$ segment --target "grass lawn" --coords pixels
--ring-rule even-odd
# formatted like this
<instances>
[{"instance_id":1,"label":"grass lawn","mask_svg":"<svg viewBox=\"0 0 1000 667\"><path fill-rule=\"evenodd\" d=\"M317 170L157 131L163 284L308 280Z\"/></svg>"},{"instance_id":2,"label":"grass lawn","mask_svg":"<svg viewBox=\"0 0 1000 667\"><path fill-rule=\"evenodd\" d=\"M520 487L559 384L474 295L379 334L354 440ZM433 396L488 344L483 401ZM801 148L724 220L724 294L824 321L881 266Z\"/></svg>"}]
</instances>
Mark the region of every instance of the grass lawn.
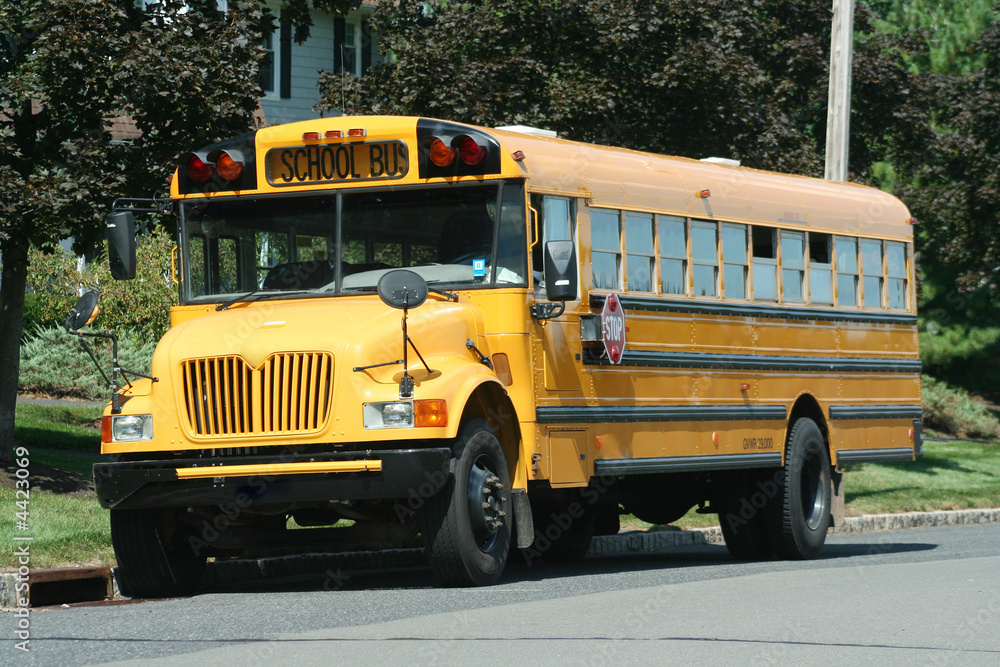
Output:
<instances>
[{"instance_id":1,"label":"grass lawn","mask_svg":"<svg viewBox=\"0 0 1000 667\"><path fill-rule=\"evenodd\" d=\"M98 454L100 449L100 420L102 413L102 408L79 406L57 406L26 404L17 404L15 415L15 440L21 445L30 449L34 447L55 450Z\"/></svg>"},{"instance_id":2,"label":"grass lawn","mask_svg":"<svg viewBox=\"0 0 1000 667\"><path fill-rule=\"evenodd\" d=\"M29 530L16 532L14 520L0 523L0 542L7 545L16 544L13 540L14 534L33 537L30 547L32 569L81 565L114 565L114 557L110 537L109 513L99 505L95 497L82 497L38 491L32 491L29 498ZM15 489L0 487L0 507L7 508L13 513L15 505ZM0 564L5 572L16 569L11 555Z\"/></svg>"}]
</instances>

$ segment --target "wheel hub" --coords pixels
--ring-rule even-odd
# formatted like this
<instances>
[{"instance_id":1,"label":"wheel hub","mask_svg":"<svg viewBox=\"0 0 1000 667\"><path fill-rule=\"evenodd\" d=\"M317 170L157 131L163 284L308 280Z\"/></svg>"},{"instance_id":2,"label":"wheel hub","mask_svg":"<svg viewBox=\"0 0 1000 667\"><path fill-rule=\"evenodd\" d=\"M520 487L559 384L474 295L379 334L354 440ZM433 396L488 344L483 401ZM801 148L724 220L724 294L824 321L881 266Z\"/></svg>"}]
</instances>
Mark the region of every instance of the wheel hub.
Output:
<instances>
[{"instance_id":1,"label":"wheel hub","mask_svg":"<svg viewBox=\"0 0 1000 667\"><path fill-rule=\"evenodd\" d=\"M504 486L497 475L478 461L470 471L468 494L469 514L474 536L479 547L485 551L491 547L506 515L503 494Z\"/></svg>"}]
</instances>

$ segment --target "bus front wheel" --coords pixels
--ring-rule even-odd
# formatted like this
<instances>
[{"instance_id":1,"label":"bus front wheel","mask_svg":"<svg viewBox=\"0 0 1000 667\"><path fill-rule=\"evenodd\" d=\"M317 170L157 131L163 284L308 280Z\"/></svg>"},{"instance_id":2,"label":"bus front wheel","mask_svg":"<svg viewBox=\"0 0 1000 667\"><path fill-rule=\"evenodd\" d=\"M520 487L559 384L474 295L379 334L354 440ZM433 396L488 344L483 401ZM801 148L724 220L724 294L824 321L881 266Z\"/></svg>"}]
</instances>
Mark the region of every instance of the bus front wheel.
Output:
<instances>
[{"instance_id":1,"label":"bus front wheel","mask_svg":"<svg viewBox=\"0 0 1000 667\"><path fill-rule=\"evenodd\" d=\"M443 582L450 585L471 586L491 585L499 579L505 567L510 547L512 509L509 474L502 449L495 432L485 421L476 419L464 423L454 444L454 470L444 488L427 502L421 514L423 541L433 572Z\"/></svg>"},{"instance_id":2,"label":"bus front wheel","mask_svg":"<svg viewBox=\"0 0 1000 667\"><path fill-rule=\"evenodd\" d=\"M817 424L810 418L800 418L794 422L787 441L785 457L785 475L775 502L771 504L767 525L770 545L775 554L780 558L800 560L815 558L823 546L830 523L832 495L832 480L831 469L823 436Z\"/></svg>"},{"instance_id":3,"label":"bus front wheel","mask_svg":"<svg viewBox=\"0 0 1000 667\"><path fill-rule=\"evenodd\" d=\"M183 596L192 593L200 580L206 564L206 555L193 548L189 537L193 534L182 521L178 511L172 510L133 509L129 510L111 510L110 517L112 541L119 568L119 582L123 593L131 597L147 597L151 598Z\"/></svg>"}]
</instances>

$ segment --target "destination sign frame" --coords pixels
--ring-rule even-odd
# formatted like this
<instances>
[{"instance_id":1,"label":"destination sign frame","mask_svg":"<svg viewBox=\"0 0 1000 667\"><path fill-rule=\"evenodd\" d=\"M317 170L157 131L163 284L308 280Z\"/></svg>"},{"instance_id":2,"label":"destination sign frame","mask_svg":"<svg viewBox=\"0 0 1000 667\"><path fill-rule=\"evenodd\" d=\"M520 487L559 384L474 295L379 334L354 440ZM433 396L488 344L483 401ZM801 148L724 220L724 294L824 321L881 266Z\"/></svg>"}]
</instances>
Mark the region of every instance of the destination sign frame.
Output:
<instances>
[{"instance_id":1,"label":"destination sign frame","mask_svg":"<svg viewBox=\"0 0 1000 667\"><path fill-rule=\"evenodd\" d=\"M267 181L271 186L279 187L387 180L397 180L406 176L410 167L409 151L405 142L396 140L373 142L352 142L290 146L270 149L265 156L265 170Z\"/></svg>"}]
</instances>

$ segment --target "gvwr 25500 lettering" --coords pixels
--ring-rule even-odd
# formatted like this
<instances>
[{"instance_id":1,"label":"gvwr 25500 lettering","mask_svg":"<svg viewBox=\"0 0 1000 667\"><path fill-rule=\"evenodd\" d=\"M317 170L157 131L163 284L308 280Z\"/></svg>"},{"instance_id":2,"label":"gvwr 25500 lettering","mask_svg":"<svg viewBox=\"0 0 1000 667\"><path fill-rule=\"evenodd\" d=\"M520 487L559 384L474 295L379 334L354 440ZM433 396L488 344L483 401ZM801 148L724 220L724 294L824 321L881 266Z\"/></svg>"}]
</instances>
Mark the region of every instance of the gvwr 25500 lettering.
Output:
<instances>
[{"instance_id":1,"label":"gvwr 25500 lettering","mask_svg":"<svg viewBox=\"0 0 1000 667\"><path fill-rule=\"evenodd\" d=\"M269 151L267 156L268 180L272 185L294 185L316 182L328 182L391 178L400 178L408 172L408 158L406 145L400 142L385 142L365 144L314 145L295 148L282 148Z\"/></svg>"}]
</instances>

